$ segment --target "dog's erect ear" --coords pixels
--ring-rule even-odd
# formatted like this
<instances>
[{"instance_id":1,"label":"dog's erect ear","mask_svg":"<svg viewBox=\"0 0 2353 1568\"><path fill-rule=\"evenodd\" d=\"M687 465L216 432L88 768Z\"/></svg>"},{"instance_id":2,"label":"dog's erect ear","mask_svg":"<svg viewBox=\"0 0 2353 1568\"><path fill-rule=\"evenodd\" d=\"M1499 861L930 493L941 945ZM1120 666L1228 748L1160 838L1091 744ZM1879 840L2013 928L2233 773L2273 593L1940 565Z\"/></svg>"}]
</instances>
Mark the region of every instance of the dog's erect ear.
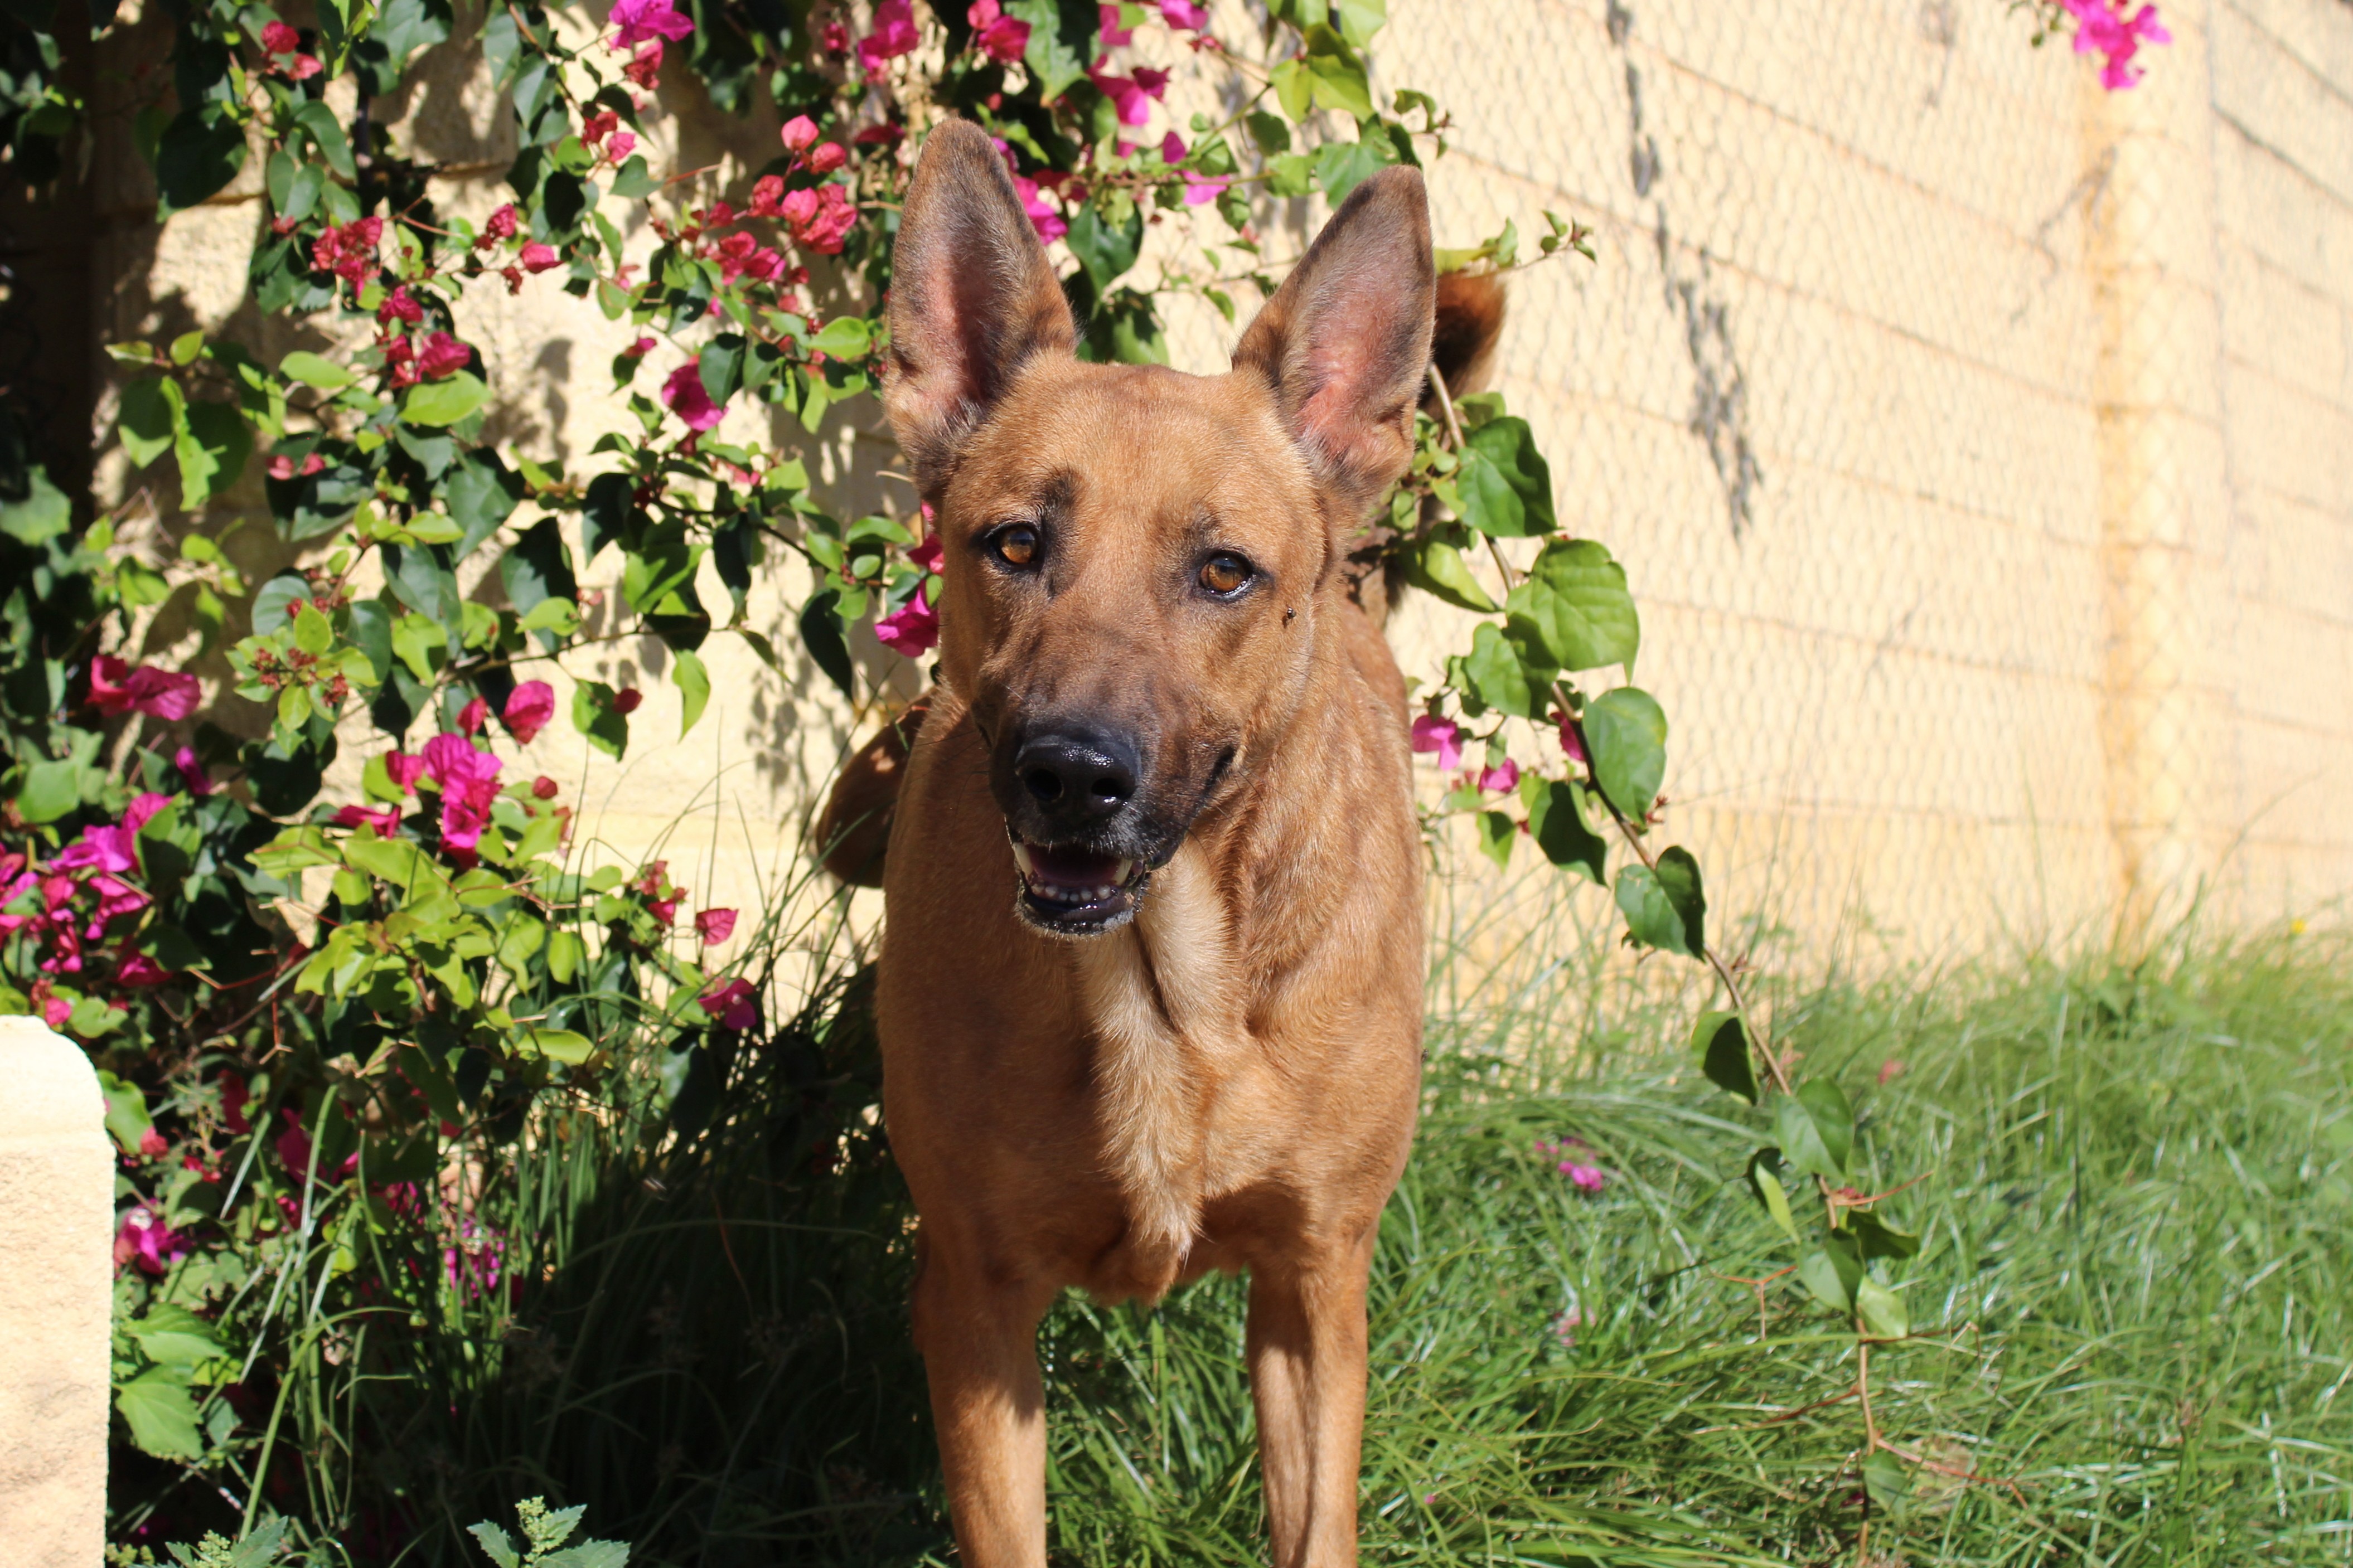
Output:
<instances>
[{"instance_id":1,"label":"dog's erect ear","mask_svg":"<svg viewBox=\"0 0 2353 1568\"><path fill-rule=\"evenodd\" d=\"M1423 184L1418 170L1399 164L1384 170L1357 185L1247 331L1235 353L1234 366L1264 375L1286 423L1315 472L1348 511L1344 522L1352 528L1411 460L1413 410L1426 382L1432 326L1434 280L1430 225Z\"/></svg>"},{"instance_id":2,"label":"dog's erect ear","mask_svg":"<svg viewBox=\"0 0 2353 1568\"><path fill-rule=\"evenodd\" d=\"M951 120L930 132L906 201L897 243L889 315L892 361L884 399L896 436L926 497L943 488L962 438L982 421L1035 353L1070 351L1077 341L1073 321L1048 258L1018 200L1003 160L987 135L969 121Z\"/></svg>"}]
</instances>

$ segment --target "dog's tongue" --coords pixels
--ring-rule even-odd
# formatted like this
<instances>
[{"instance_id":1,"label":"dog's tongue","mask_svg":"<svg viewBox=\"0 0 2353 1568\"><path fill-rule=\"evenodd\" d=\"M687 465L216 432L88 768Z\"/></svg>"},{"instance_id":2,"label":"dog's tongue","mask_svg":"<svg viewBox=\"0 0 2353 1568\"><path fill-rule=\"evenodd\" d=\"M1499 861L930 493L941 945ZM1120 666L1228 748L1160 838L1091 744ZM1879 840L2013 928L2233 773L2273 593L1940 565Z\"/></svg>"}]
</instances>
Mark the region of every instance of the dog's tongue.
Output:
<instances>
[{"instance_id":1,"label":"dog's tongue","mask_svg":"<svg viewBox=\"0 0 2353 1568\"><path fill-rule=\"evenodd\" d=\"M1114 887L1124 880L1131 863L1113 857L1076 848L1056 848L1024 844L1027 877L1032 885L1055 890L1085 891Z\"/></svg>"}]
</instances>

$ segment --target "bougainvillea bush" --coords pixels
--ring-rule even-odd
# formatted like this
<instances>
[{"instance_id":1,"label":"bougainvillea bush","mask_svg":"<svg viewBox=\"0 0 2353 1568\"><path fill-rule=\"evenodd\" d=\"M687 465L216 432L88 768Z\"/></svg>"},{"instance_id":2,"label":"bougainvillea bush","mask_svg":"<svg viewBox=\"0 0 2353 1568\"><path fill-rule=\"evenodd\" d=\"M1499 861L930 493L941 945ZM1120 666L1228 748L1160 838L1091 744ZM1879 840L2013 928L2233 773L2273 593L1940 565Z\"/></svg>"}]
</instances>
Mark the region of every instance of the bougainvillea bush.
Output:
<instances>
[{"instance_id":1,"label":"bougainvillea bush","mask_svg":"<svg viewBox=\"0 0 2353 1568\"><path fill-rule=\"evenodd\" d=\"M703 649L731 637L782 674L802 666L856 696L855 638L919 660L934 641L937 557L918 507L845 519L813 490L807 457L885 374L884 309L897 205L927 126L958 113L995 134L1039 235L1054 246L1092 359L1166 360L1161 307L1186 292L1231 319L1289 263L1260 240L1272 202L1338 199L1379 167L1444 153L1443 109L1366 70L1385 0L1274 0L1225 32L1191 2L618 0L604 16L513 0L461 15L446 0L324 0L309 15L227 0L183 0L171 59L136 118L164 219L257 175L263 208L248 298L325 345L266 359L229 335L115 343L121 460L185 515L170 567L117 542L121 517L60 492L10 430L0 500L7 756L0 830L0 1002L83 1041L100 1068L120 1169L113 1528L126 1551L274 1516L314 1561L456 1560L461 1524L537 1490L598 1500L596 1525L671 1551L839 1557L922 1547L937 1517L879 1478L928 1473L917 1388L896 1309L908 1218L880 1141L858 948L821 899L753 913L697 905L663 863L614 864L574 839L574 804L512 749L554 725L619 758L642 694L576 674L595 643L657 637L691 731L711 695ZM1366 542L1385 571L1477 616L1466 647L1424 690L1411 737L1493 858L1536 853L1614 895L1630 942L1708 963L1725 995L1694 1037L1710 1075L1777 1127L1748 1180L1802 1258L1782 1274L1866 1340L1906 1337L1892 1279L1912 1247L1845 1178L1853 1120L1834 1083L1792 1083L1708 927L1698 864L1662 838L1666 717L1631 680L1641 628L1624 574L1601 543L1559 537L1548 470L1525 420L1435 378L1413 469ZM452 309L462 298L562 289L634 330L612 379L635 436L607 437L575 466L484 436L522 366L490 366ZM518 148L500 205L470 219L435 205L421 154L368 112L446 45L497 89ZM17 178L50 179L80 133L52 34L13 16L1 125ZM765 167L671 167L660 95L688 77L724 112L773 111L782 129ZM1534 212L1493 237L1451 237L1441 268L1504 272L1581 250L1573 224ZM745 619L753 584L793 562L812 587L781 650ZM2096 0L2064 5L2130 86L2132 50L2163 33ZM185 620L220 683L130 653L164 609ZM234 528L270 529L288 571L248 582L220 542ZM1891 1475L1920 1458L1873 1427L1859 1452Z\"/></svg>"}]
</instances>

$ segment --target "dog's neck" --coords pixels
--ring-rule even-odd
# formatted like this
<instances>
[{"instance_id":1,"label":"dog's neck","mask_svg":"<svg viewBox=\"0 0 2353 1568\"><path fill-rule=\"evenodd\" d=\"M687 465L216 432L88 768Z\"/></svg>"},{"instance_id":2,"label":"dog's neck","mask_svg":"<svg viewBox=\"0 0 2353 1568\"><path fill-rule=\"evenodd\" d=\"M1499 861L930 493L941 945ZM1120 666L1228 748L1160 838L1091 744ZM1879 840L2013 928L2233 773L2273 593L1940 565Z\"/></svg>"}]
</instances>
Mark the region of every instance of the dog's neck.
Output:
<instances>
[{"instance_id":1,"label":"dog's neck","mask_svg":"<svg viewBox=\"0 0 2353 1568\"><path fill-rule=\"evenodd\" d=\"M1121 931L1075 945L1079 988L1098 1048L1096 1065L1109 1162L1128 1200L1134 1246L1147 1275L1177 1269L1195 1232L1208 1178L1216 1107L1221 1093L1254 1052L1251 1021L1278 1000L1298 956L1322 941L1333 921L1334 863L1347 854L1347 834L1333 836L1329 795L1354 778L1366 684L1350 662L1338 620L1320 618L1304 701L1169 861L1157 872L1134 920Z\"/></svg>"}]
</instances>

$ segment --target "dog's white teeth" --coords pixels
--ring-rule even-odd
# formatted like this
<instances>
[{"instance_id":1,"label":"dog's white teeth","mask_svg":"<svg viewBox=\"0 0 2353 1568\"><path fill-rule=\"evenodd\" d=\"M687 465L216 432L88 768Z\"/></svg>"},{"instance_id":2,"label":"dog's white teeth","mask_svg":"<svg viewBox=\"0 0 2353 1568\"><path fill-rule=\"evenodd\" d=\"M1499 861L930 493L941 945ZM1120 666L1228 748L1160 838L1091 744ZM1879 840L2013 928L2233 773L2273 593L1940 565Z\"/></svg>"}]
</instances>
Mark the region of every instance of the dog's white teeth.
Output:
<instances>
[{"instance_id":1,"label":"dog's white teeth","mask_svg":"<svg viewBox=\"0 0 2353 1568\"><path fill-rule=\"evenodd\" d=\"M1027 847L1018 839L1012 839L1011 843L1013 855L1018 868L1025 880L1035 880L1035 868L1032 858Z\"/></svg>"},{"instance_id":2,"label":"dog's white teeth","mask_svg":"<svg viewBox=\"0 0 2353 1568\"><path fill-rule=\"evenodd\" d=\"M1117 862L1114 870L1114 885L1123 886L1129 880L1134 870L1135 863L1133 859L1124 858Z\"/></svg>"}]
</instances>

